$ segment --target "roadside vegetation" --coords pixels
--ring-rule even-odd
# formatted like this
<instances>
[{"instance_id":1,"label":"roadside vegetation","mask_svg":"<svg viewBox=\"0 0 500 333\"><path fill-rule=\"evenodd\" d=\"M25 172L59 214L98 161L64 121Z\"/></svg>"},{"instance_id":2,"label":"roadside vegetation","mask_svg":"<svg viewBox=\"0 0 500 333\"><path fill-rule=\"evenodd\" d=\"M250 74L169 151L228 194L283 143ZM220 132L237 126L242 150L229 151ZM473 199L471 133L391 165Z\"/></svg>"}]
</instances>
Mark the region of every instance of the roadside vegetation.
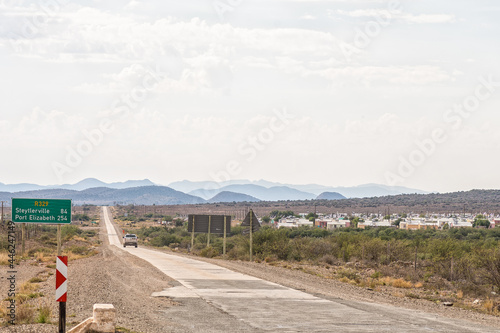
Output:
<instances>
[{"instance_id":1,"label":"roadside vegetation","mask_svg":"<svg viewBox=\"0 0 500 333\"><path fill-rule=\"evenodd\" d=\"M17 272L15 301L16 305L16 324L52 323L57 324L55 318L56 314L56 306L53 292L48 295L42 290L47 288L48 281L56 272L57 242L57 226L37 225L27 225L25 239L25 252L22 256L21 231L20 226L16 226L16 257L15 268ZM98 232L91 227L85 226L80 221L90 221L84 215L79 221L73 220L79 225L66 225L61 227L62 245L62 254L68 256L69 262L97 254L97 248L99 244ZM0 225L0 268L4 273L9 271L7 230L5 225ZM10 301L6 292L7 288L2 288L4 292L1 298L0 309L1 326L7 325L7 306Z\"/></svg>"},{"instance_id":2,"label":"roadside vegetation","mask_svg":"<svg viewBox=\"0 0 500 333\"><path fill-rule=\"evenodd\" d=\"M385 291L397 296L420 299L472 309L496 315L500 315L500 229L458 228L443 230L423 230L409 231L392 228L380 228L364 229L346 228L329 231L324 229L307 227L275 229L269 226L265 226L253 235L253 256L255 261L301 271L378 291ZM207 234L195 234L194 248L190 250L191 236L186 226L172 226L143 226L125 230L137 234L141 243L157 247L167 247L175 251L186 251L205 257L222 257L223 238L212 234L207 246ZM249 237L242 232L244 228L238 226L231 229L231 236L227 237L226 260L249 260Z\"/></svg>"}]
</instances>

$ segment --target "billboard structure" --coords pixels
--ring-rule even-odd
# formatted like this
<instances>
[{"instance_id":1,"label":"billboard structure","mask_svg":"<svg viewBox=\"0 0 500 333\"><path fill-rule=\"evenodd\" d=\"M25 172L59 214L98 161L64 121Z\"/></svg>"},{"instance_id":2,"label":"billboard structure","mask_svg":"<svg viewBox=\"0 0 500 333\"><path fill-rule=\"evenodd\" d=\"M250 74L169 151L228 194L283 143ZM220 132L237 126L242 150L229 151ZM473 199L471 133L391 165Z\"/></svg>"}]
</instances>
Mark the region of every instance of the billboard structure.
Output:
<instances>
[{"instance_id":1,"label":"billboard structure","mask_svg":"<svg viewBox=\"0 0 500 333\"><path fill-rule=\"evenodd\" d=\"M215 234L224 235L223 244L223 253L225 256L226 250L226 236L230 234L231 224L231 216L221 215L198 215L188 214L188 232L191 232L191 249L194 245L194 233L207 233L207 248L210 243L210 235Z\"/></svg>"},{"instance_id":2,"label":"billboard structure","mask_svg":"<svg viewBox=\"0 0 500 333\"><path fill-rule=\"evenodd\" d=\"M188 232L193 232L193 223L194 225L194 233L206 233L223 235L226 230L226 235L230 234L231 228L231 216L219 215L194 215L190 214L188 217ZM224 223L226 224L226 228L224 230Z\"/></svg>"}]
</instances>

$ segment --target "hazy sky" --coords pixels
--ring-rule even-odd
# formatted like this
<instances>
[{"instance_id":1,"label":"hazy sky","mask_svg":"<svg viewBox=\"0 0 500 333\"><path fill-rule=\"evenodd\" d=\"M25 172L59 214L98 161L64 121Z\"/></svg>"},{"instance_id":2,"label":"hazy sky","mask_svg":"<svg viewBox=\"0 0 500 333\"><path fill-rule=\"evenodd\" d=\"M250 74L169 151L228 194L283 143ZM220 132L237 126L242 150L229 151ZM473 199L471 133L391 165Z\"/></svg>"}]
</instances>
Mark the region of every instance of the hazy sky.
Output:
<instances>
[{"instance_id":1,"label":"hazy sky","mask_svg":"<svg viewBox=\"0 0 500 333\"><path fill-rule=\"evenodd\" d=\"M343 186L377 183L440 191L468 190L474 188L500 188L498 171L500 164L500 42L499 1L476 1L250 0L130 1L18 1L0 0L0 61L1 67L0 132L2 157L0 183L33 182L43 184L73 183L91 176L107 182L149 178L160 185L183 179L195 180L260 179L297 184L312 183Z\"/></svg>"}]
</instances>

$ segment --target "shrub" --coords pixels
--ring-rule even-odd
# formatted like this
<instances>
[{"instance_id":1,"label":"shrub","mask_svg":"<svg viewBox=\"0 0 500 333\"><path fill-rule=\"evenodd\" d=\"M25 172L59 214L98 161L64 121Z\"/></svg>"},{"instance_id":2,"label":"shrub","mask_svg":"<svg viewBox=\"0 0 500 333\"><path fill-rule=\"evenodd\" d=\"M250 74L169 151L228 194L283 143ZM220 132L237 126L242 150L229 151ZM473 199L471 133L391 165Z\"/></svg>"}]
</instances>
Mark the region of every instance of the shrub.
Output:
<instances>
[{"instance_id":1,"label":"shrub","mask_svg":"<svg viewBox=\"0 0 500 333\"><path fill-rule=\"evenodd\" d=\"M320 261L333 266L334 265L338 263L338 259L332 255L330 254L325 254L320 260Z\"/></svg>"},{"instance_id":2,"label":"shrub","mask_svg":"<svg viewBox=\"0 0 500 333\"><path fill-rule=\"evenodd\" d=\"M34 311L33 307L25 303L26 304L21 304L17 307L16 312L16 323L21 324L26 323L24 324L32 323L33 321L35 311Z\"/></svg>"},{"instance_id":3,"label":"shrub","mask_svg":"<svg viewBox=\"0 0 500 333\"><path fill-rule=\"evenodd\" d=\"M163 234L163 235L155 237L156 238L151 239L150 244L153 246L159 247L168 246L172 243L179 243L181 242L180 238L175 235L169 234Z\"/></svg>"},{"instance_id":4,"label":"shrub","mask_svg":"<svg viewBox=\"0 0 500 333\"><path fill-rule=\"evenodd\" d=\"M30 279L29 282L32 283L38 283L44 281L39 277L34 277Z\"/></svg>"},{"instance_id":5,"label":"shrub","mask_svg":"<svg viewBox=\"0 0 500 333\"><path fill-rule=\"evenodd\" d=\"M11 264L9 263L9 259L10 259L7 252L0 252L0 265L7 265Z\"/></svg>"},{"instance_id":6,"label":"shrub","mask_svg":"<svg viewBox=\"0 0 500 333\"><path fill-rule=\"evenodd\" d=\"M84 246L76 246L76 245L68 248L68 250L74 254L81 255L85 255L88 253L89 249L88 247Z\"/></svg>"},{"instance_id":7,"label":"shrub","mask_svg":"<svg viewBox=\"0 0 500 333\"><path fill-rule=\"evenodd\" d=\"M355 282L358 283L360 282L360 278L359 274L356 271L349 269L345 270L339 270L337 273L337 274L341 279L344 278Z\"/></svg>"},{"instance_id":8,"label":"shrub","mask_svg":"<svg viewBox=\"0 0 500 333\"><path fill-rule=\"evenodd\" d=\"M210 246L200 251L200 255L203 257L210 258L212 258L219 255L220 254L216 249L211 246Z\"/></svg>"},{"instance_id":9,"label":"shrub","mask_svg":"<svg viewBox=\"0 0 500 333\"><path fill-rule=\"evenodd\" d=\"M47 304L43 304L39 309L38 316L36 320L37 323L48 323L50 322L51 312L51 308Z\"/></svg>"},{"instance_id":10,"label":"shrub","mask_svg":"<svg viewBox=\"0 0 500 333\"><path fill-rule=\"evenodd\" d=\"M82 233L82 230L76 226L72 225L66 225L61 228L61 236L64 240L68 240L72 238L73 236L78 235Z\"/></svg>"}]
</instances>

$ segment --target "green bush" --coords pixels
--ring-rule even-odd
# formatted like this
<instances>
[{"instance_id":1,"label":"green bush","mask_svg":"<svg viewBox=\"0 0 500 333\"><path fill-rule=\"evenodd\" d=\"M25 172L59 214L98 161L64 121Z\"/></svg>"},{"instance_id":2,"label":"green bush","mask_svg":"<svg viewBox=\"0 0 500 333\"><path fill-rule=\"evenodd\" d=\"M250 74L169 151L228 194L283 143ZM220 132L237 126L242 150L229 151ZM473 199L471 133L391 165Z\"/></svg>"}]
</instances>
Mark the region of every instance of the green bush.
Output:
<instances>
[{"instance_id":1,"label":"green bush","mask_svg":"<svg viewBox=\"0 0 500 333\"><path fill-rule=\"evenodd\" d=\"M205 248L200 251L200 255L203 257L210 258L212 258L216 256L220 255L220 253L218 250L211 246Z\"/></svg>"},{"instance_id":2,"label":"green bush","mask_svg":"<svg viewBox=\"0 0 500 333\"><path fill-rule=\"evenodd\" d=\"M76 226L72 225L66 225L61 228L61 235L62 239L67 240L71 239L73 236L78 235L82 233L82 230Z\"/></svg>"},{"instance_id":3,"label":"green bush","mask_svg":"<svg viewBox=\"0 0 500 333\"><path fill-rule=\"evenodd\" d=\"M151 239L150 243L152 246L161 247L168 246L172 243L179 243L182 241L181 240L178 236L170 234L163 234L161 235Z\"/></svg>"}]
</instances>

